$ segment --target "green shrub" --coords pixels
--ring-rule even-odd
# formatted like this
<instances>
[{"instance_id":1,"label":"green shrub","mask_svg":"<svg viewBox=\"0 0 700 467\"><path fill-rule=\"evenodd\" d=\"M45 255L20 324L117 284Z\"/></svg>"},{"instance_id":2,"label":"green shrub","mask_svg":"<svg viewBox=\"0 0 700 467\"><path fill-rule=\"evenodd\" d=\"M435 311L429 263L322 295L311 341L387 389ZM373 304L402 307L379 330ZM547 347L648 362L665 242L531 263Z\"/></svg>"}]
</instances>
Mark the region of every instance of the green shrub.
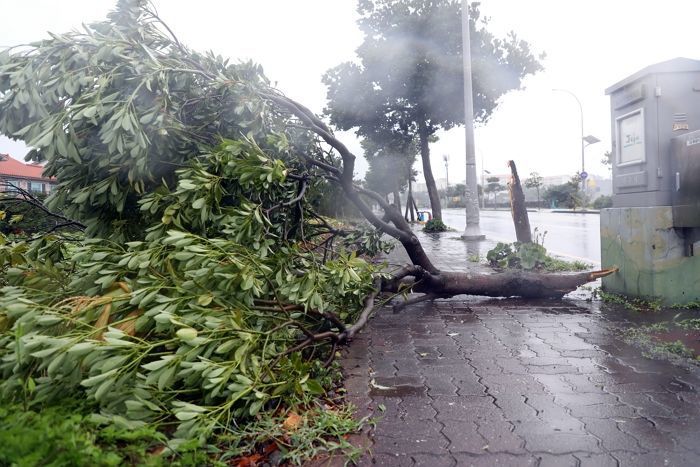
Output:
<instances>
[{"instance_id":1,"label":"green shrub","mask_svg":"<svg viewBox=\"0 0 700 467\"><path fill-rule=\"evenodd\" d=\"M579 261L569 262L553 257L547 254L547 250L539 243L505 243L499 242L495 247L487 252L487 261L490 266L500 268L511 268L529 270L544 270L552 272L561 271L578 271L590 269L591 265Z\"/></svg>"},{"instance_id":2,"label":"green shrub","mask_svg":"<svg viewBox=\"0 0 700 467\"><path fill-rule=\"evenodd\" d=\"M442 220L438 219L431 219L424 225L423 231L429 233L437 233L444 232L449 230L449 228Z\"/></svg>"},{"instance_id":3,"label":"green shrub","mask_svg":"<svg viewBox=\"0 0 700 467\"><path fill-rule=\"evenodd\" d=\"M612 197L607 195L603 195L595 199L593 203L593 208L598 209L600 209L609 208L613 206Z\"/></svg>"},{"instance_id":4,"label":"green shrub","mask_svg":"<svg viewBox=\"0 0 700 467\"><path fill-rule=\"evenodd\" d=\"M117 466L126 464L157 465L161 463L159 457L149 455L149 450L163 443L164 437L152 428L142 427L135 429L115 425L101 426L85 414L86 409L68 399L59 405L27 410L20 404L5 402L0 407L0 465L35 466L86 466Z\"/></svg>"}]
</instances>

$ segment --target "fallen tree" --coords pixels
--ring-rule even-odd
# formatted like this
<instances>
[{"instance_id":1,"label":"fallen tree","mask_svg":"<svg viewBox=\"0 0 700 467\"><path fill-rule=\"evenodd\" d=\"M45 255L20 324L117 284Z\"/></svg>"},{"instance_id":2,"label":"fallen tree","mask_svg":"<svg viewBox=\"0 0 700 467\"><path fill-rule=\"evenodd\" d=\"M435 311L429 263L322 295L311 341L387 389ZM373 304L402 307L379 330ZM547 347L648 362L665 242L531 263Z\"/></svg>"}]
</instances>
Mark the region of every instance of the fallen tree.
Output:
<instances>
[{"instance_id":1,"label":"fallen tree","mask_svg":"<svg viewBox=\"0 0 700 467\"><path fill-rule=\"evenodd\" d=\"M46 205L60 206L62 223L85 230L82 236L57 230L35 238L1 238L0 247L0 368L3 393L45 401L83 392L105 417L126 417L134 428L145 422L172 424L173 450L193 439L201 443L215 430L232 430L238 420L248 420L260 412L277 413L294 404L308 404L308 395L320 394L328 384L321 367L334 359L336 347L351 340L381 303L376 299L382 291L423 293L424 299L469 295L557 297L609 271L561 275L515 272L477 275L439 271L400 212L380 195L354 183L355 157L318 116L271 86L259 67L251 63L231 64L217 56L199 54L186 48L144 0L122 0L107 21L25 47L0 53L0 131L35 148L30 154L58 184ZM311 201L329 191L329 184L337 185L373 228L356 233L319 215ZM413 263L390 275L363 257L385 248L381 236L397 238ZM378 204L384 214L376 215L367 202Z\"/></svg>"}]
</instances>

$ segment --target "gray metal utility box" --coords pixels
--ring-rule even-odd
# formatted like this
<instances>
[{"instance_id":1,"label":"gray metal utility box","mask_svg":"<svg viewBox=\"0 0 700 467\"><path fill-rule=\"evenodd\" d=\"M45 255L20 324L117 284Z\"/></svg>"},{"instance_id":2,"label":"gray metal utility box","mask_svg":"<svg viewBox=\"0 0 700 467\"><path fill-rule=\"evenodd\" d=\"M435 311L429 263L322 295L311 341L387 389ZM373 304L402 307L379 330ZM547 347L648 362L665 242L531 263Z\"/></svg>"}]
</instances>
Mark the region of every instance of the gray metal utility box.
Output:
<instances>
[{"instance_id":1,"label":"gray metal utility box","mask_svg":"<svg viewBox=\"0 0 700 467\"><path fill-rule=\"evenodd\" d=\"M679 228L700 228L700 131L694 131L673 139L673 148L671 160L672 175L674 178L672 198L673 226Z\"/></svg>"},{"instance_id":2,"label":"gray metal utility box","mask_svg":"<svg viewBox=\"0 0 700 467\"><path fill-rule=\"evenodd\" d=\"M613 161L613 207L647 207L672 205L676 190L676 172L673 167L673 138L700 129L700 61L683 58L678 58L649 66L610 87L605 91L611 98ZM694 175L692 179L697 184L699 179Z\"/></svg>"}]
</instances>

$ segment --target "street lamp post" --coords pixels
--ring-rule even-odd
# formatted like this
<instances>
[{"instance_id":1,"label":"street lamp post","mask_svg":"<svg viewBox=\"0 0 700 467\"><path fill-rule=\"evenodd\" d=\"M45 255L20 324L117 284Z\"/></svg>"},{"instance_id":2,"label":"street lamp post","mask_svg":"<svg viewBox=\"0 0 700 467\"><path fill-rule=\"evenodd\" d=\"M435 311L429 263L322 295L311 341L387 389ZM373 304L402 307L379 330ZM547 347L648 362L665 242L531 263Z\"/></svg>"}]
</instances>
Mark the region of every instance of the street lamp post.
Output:
<instances>
[{"instance_id":1,"label":"street lamp post","mask_svg":"<svg viewBox=\"0 0 700 467\"><path fill-rule=\"evenodd\" d=\"M462 0L461 6L462 24L462 43L464 78L465 133L466 147L466 167L465 190L466 218L465 230L462 236L463 240L482 240L486 237L480 232L479 221L479 211L475 151L473 124L473 106L470 43L469 6L468 0Z\"/></svg>"},{"instance_id":2,"label":"street lamp post","mask_svg":"<svg viewBox=\"0 0 700 467\"><path fill-rule=\"evenodd\" d=\"M585 179L585 147L592 144L599 142L600 140L594 136L590 135L584 137L584 120L582 106L581 102L577 96L572 92L568 90L564 89L553 89L553 91L563 92L568 94L574 98L578 104L580 115L581 136L580 140L581 146L581 173L583 178ZM584 192L586 185L585 180L583 180L582 183Z\"/></svg>"}]
</instances>

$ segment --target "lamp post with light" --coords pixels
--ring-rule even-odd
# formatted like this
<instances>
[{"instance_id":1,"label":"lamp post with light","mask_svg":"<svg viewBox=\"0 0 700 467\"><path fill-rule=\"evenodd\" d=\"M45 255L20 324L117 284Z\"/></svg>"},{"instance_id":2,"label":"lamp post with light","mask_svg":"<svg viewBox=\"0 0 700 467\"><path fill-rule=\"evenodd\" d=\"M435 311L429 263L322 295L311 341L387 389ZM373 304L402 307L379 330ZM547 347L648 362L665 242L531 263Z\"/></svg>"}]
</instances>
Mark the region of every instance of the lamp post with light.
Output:
<instances>
[{"instance_id":1,"label":"lamp post with light","mask_svg":"<svg viewBox=\"0 0 700 467\"><path fill-rule=\"evenodd\" d=\"M581 136L581 176L584 181L587 175L585 171L585 148L589 145L594 144L600 141L599 139L592 135L584 136L584 121L583 114L582 105L578 97L572 92L568 90L564 89L553 89L553 91L563 92L568 94L574 98L578 104L580 116ZM586 186L585 182L583 183L584 191Z\"/></svg>"}]
</instances>

